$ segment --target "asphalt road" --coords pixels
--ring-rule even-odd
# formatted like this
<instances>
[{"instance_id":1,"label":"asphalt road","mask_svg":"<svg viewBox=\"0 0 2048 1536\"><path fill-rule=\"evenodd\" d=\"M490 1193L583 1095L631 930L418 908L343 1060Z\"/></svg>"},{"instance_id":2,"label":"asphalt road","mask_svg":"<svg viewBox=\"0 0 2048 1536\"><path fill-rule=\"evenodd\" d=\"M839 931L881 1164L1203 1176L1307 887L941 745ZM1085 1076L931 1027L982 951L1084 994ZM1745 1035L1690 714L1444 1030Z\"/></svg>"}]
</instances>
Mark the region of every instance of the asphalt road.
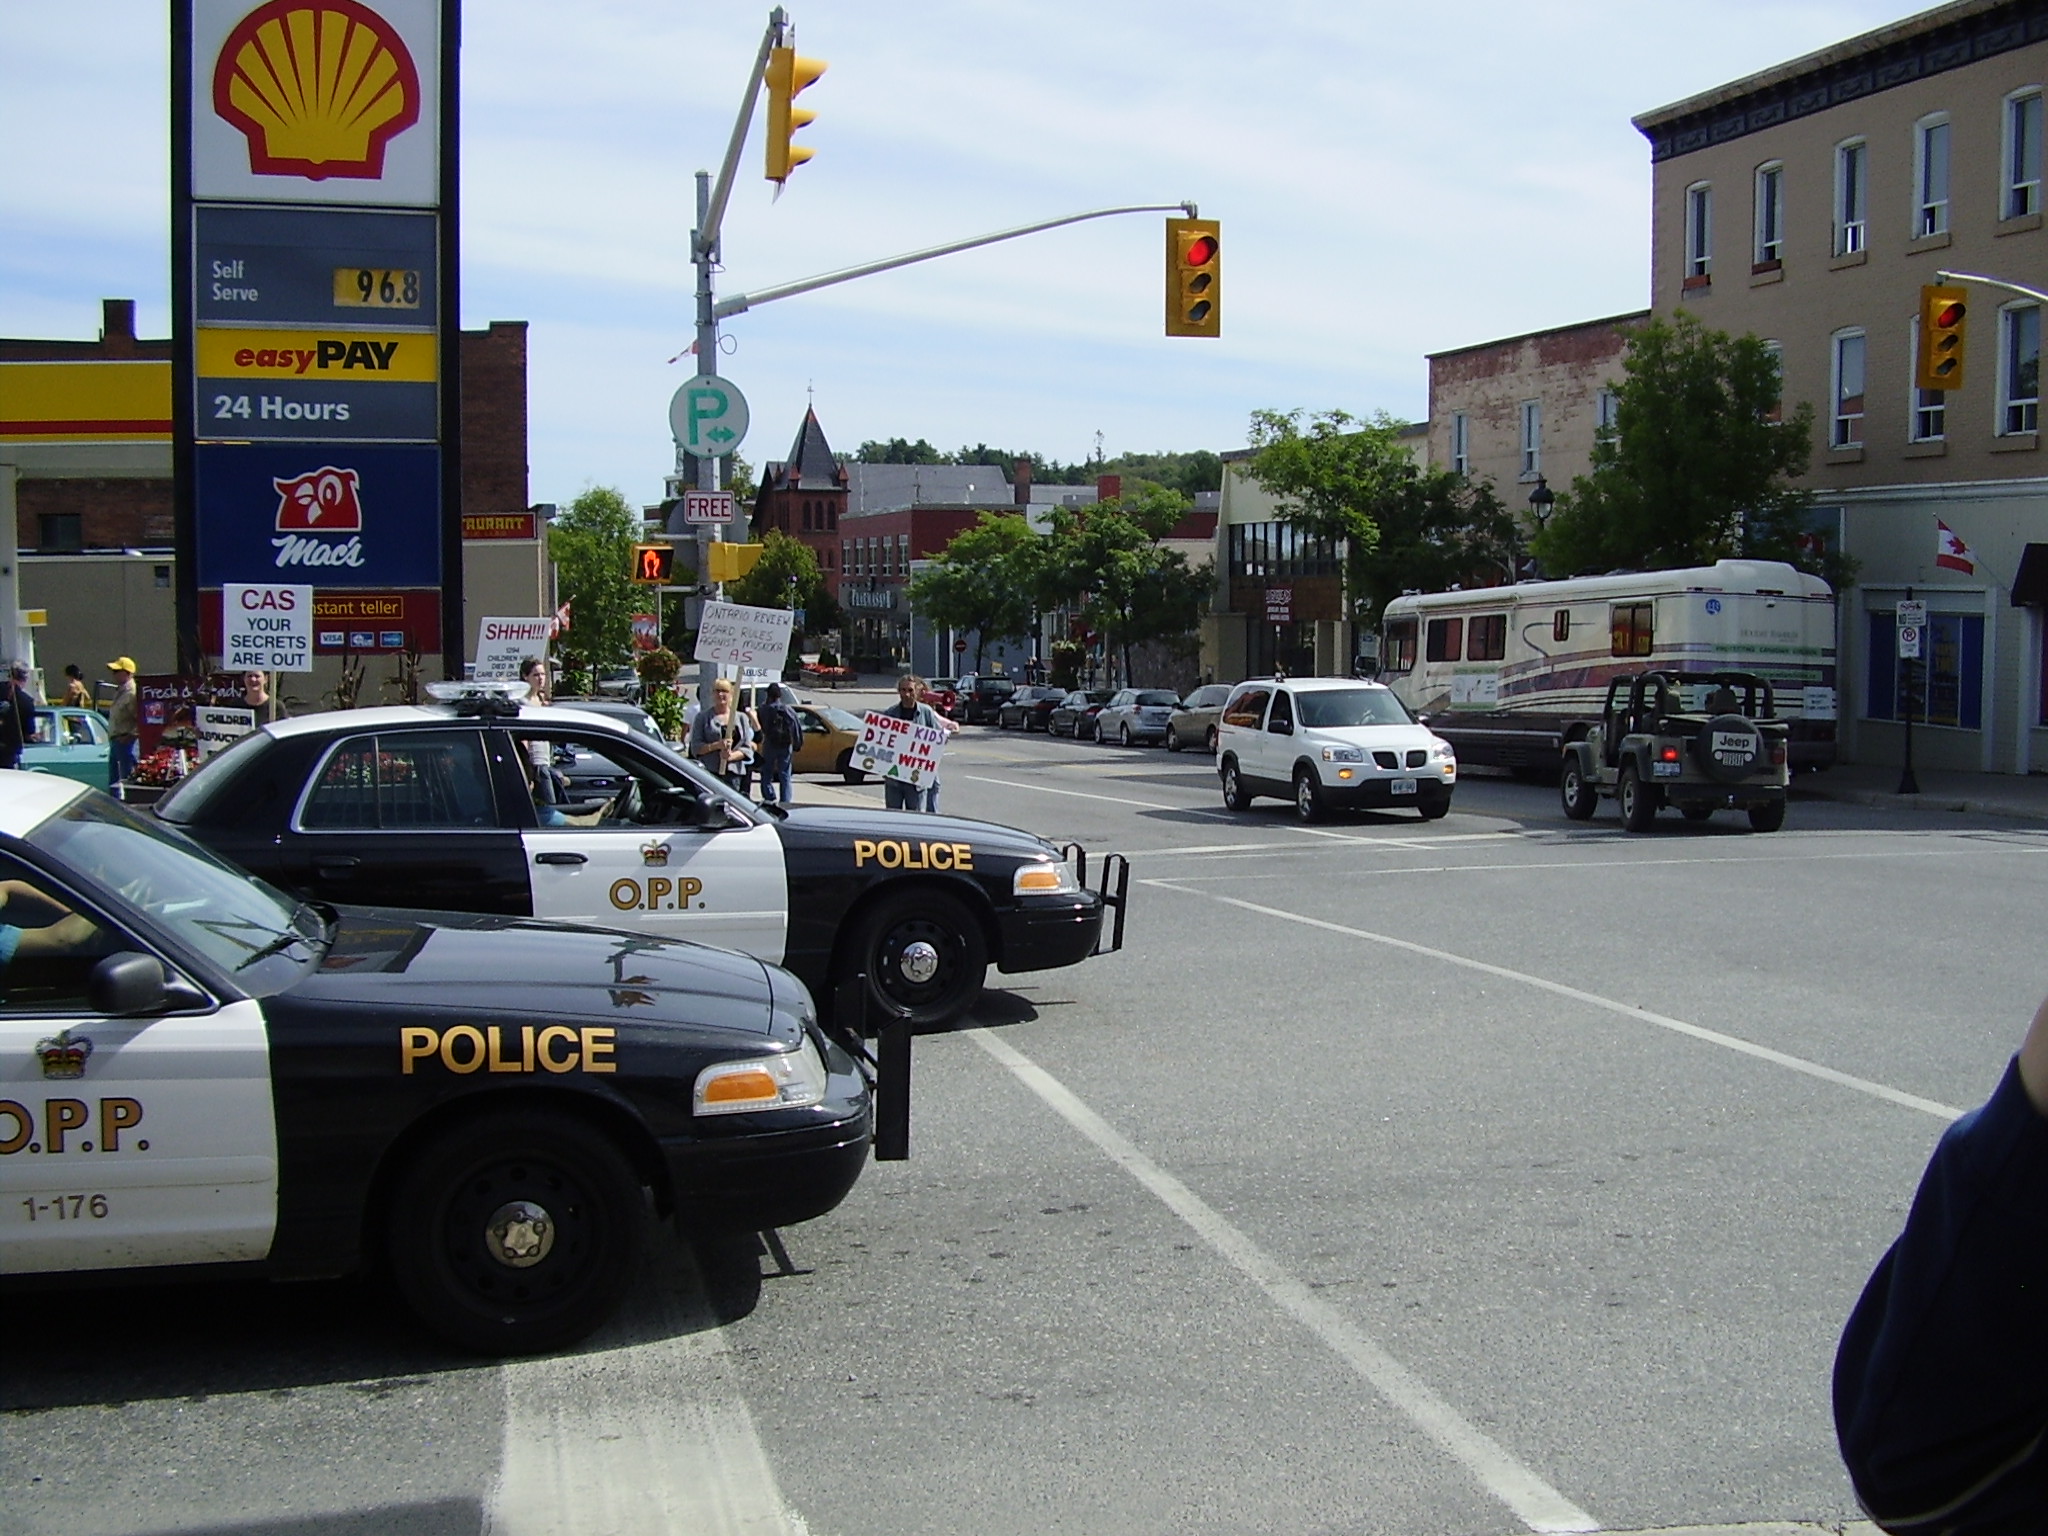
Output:
<instances>
[{"instance_id":1,"label":"asphalt road","mask_svg":"<svg viewBox=\"0 0 2048 1536\"><path fill-rule=\"evenodd\" d=\"M1831 1529L1856 1513L1834 1452L1826 1386L1835 1335L1947 1118L1987 1094L2047 984L2038 915L2048 908L2048 827L1796 800L1784 832L1756 836L1737 814L1630 838L1611 812L1570 825L1547 787L1469 776L1445 821L1363 813L1304 829L1282 803L1225 813L1207 759L970 730L948 750L944 807L1131 855L1134 892L1126 950L1067 971L1000 979L968 1027L917 1042L912 1161L873 1166L839 1212L784 1235L790 1270L761 1244L661 1245L616 1324L568 1356L490 1366L439 1351L364 1285L206 1286L17 1297L0 1382L0 1531L319 1533L868 1533L1241 1532L1494 1536L1529 1530ZM800 799L881 798L810 780Z\"/></svg>"}]
</instances>

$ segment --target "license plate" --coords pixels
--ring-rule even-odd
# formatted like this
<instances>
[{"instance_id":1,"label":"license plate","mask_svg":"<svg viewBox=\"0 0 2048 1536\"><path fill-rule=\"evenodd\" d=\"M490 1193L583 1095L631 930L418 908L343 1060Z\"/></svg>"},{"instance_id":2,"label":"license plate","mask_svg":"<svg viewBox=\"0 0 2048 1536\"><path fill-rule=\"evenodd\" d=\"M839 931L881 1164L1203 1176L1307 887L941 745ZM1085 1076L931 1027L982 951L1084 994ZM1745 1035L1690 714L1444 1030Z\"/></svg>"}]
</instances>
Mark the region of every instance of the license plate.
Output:
<instances>
[{"instance_id":1,"label":"license plate","mask_svg":"<svg viewBox=\"0 0 2048 1536\"><path fill-rule=\"evenodd\" d=\"M1390 793L1397 796L1406 795L1414 796L1417 792L1417 779L1411 778L1397 778L1391 781Z\"/></svg>"},{"instance_id":2,"label":"license plate","mask_svg":"<svg viewBox=\"0 0 2048 1536\"><path fill-rule=\"evenodd\" d=\"M1655 762L1653 766L1653 777L1676 777L1681 775L1684 765L1680 763Z\"/></svg>"}]
</instances>

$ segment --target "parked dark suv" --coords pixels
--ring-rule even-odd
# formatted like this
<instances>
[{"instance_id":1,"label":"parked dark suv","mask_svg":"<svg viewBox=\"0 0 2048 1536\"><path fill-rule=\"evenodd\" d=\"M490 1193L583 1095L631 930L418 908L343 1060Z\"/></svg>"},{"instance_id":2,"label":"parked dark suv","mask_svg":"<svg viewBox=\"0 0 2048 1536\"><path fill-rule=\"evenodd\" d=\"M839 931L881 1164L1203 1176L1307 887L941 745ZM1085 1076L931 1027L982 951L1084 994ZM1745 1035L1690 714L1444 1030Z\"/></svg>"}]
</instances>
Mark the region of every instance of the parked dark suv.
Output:
<instances>
[{"instance_id":1,"label":"parked dark suv","mask_svg":"<svg viewBox=\"0 0 2048 1536\"><path fill-rule=\"evenodd\" d=\"M966 724L998 724L1001 707L1016 690L1016 682L1007 676L966 674L959 677L957 710L954 717Z\"/></svg>"}]
</instances>

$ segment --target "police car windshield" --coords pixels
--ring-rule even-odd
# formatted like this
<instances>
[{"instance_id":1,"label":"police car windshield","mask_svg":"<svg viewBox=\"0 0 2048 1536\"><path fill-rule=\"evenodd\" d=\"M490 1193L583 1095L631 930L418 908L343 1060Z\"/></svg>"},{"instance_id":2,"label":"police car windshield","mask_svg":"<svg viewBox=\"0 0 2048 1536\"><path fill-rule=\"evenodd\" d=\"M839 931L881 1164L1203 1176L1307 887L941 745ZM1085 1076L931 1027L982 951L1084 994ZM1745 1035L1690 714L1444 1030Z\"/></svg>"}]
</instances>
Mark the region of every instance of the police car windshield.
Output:
<instances>
[{"instance_id":1,"label":"police car windshield","mask_svg":"<svg viewBox=\"0 0 2048 1536\"><path fill-rule=\"evenodd\" d=\"M1304 691L1295 696L1300 723L1306 728L1337 728L1386 724L1408 724L1410 718L1398 699L1389 689L1350 689Z\"/></svg>"},{"instance_id":2,"label":"police car windshield","mask_svg":"<svg viewBox=\"0 0 2048 1536\"><path fill-rule=\"evenodd\" d=\"M149 914L191 948L231 973L256 958L281 953L297 941L310 946L320 927L313 913L262 881L228 865L180 834L154 824L113 800L91 794L31 831L29 842Z\"/></svg>"}]
</instances>

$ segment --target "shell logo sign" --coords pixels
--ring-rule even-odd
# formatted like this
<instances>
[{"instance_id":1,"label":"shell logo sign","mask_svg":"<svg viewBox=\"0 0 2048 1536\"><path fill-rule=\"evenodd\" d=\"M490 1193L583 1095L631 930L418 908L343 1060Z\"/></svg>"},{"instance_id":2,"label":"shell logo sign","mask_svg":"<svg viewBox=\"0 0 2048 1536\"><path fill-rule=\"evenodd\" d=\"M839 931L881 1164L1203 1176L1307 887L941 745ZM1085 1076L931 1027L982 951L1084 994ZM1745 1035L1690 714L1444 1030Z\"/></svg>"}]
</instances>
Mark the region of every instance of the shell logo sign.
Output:
<instances>
[{"instance_id":1,"label":"shell logo sign","mask_svg":"<svg viewBox=\"0 0 2048 1536\"><path fill-rule=\"evenodd\" d=\"M250 172L262 175L294 175L317 181L333 178L381 179L387 143L420 119L422 98L418 69L400 33L384 17L355 0L271 0L245 16L228 36L216 59L212 83L213 110L247 137Z\"/></svg>"}]
</instances>

